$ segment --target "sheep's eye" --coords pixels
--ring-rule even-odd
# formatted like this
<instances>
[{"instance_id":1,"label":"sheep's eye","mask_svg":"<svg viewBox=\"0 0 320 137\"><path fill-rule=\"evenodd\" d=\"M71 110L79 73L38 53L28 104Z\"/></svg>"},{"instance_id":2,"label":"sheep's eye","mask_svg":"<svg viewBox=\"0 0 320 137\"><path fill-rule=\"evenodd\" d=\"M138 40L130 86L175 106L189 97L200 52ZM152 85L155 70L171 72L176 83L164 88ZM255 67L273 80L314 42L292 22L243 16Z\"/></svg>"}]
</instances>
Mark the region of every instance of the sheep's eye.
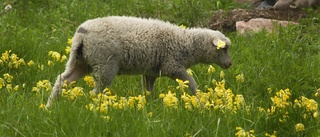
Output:
<instances>
[{"instance_id":1,"label":"sheep's eye","mask_svg":"<svg viewBox=\"0 0 320 137\"><path fill-rule=\"evenodd\" d=\"M226 52L228 51L228 48L223 48L223 51Z\"/></svg>"}]
</instances>

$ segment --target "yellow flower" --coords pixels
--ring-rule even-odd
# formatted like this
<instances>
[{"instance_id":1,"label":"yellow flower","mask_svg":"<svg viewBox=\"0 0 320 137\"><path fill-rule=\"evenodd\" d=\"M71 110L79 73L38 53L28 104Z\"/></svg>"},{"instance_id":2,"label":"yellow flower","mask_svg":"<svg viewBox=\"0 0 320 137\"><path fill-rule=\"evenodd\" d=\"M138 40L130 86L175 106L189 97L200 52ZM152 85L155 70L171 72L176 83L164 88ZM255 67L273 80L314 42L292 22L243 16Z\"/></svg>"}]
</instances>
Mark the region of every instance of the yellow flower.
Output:
<instances>
[{"instance_id":1,"label":"yellow flower","mask_svg":"<svg viewBox=\"0 0 320 137\"><path fill-rule=\"evenodd\" d=\"M193 104L191 105L194 106L196 108L198 108L200 105L200 100L196 97L198 96L191 96L190 100L191 102L191 104L189 105ZM190 106L190 107L191 107L192 106Z\"/></svg>"},{"instance_id":2,"label":"yellow flower","mask_svg":"<svg viewBox=\"0 0 320 137\"><path fill-rule=\"evenodd\" d=\"M270 137L276 137L276 131L273 131L273 134L271 136L269 133L265 133L265 136Z\"/></svg>"},{"instance_id":3,"label":"yellow flower","mask_svg":"<svg viewBox=\"0 0 320 137\"><path fill-rule=\"evenodd\" d=\"M7 51L6 49L5 53L2 53L1 60L4 62L8 62L9 60L9 54L11 51L12 50Z\"/></svg>"},{"instance_id":4,"label":"yellow flower","mask_svg":"<svg viewBox=\"0 0 320 137\"><path fill-rule=\"evenodd\" d=\"M37 82L36 87L33 87L32 90L34 92L36 92L37 96L41 90L42 89L46 89L44 90L48 92L51 91L52 87L50 81L48 80L42 80L41 82L41 80Z\"/></svg>"},{"instance_id":5,"label":"yellow flower","mask_svg":"<svg viewBox=\"0 0 320 137\"><path fill-rule=\"evenodd\" d=\"M83 96L84 90L82 87L75 87L73 88L72 88L68 90L63 89L63 96L69 98L70 100L74 100L79 97L82 96Z\"/></svg>"},{"instance_id":6,"label":"yellow flower","mask_svg":"<svg viewBox=\"0 0 320 137\"><path fill-rule=\"evenodd\" d=\"M110 120L110 116L102 116L103 119L107 122L111 121Z\"/></svg>"},{"instance_id":7,"label":"yellow flower","mask_svg":"<svg viewBox=\"0 0 320 137\"><path fill-rule=\"evenodd\" d=\"M38 67L41 71L42 70L44 69L44 65L38 65Z\"/></svg>"},{"instance_id":8,"label":"yellow flower","mask_svg":"<svg viewBox=\"0 0 320 137\"><path fill-rule=\"evenodd\" d=\"M47 66L52 66L54 64L50 59L47 64L49 65Z\"/></svg>"},{"instance_id":9,"label":"yellow flower","mask_svg":"<svg viewBox=\"0 0 320 137\"><path fill-rule=\"evenodd\" d=\"M13 76L12 76L7 73L3 74L4 79L8 82L6 83L11 83L13 78Z\"/></svg>"},{"instance_id":10,"label":"yellow flower","mask_svg":"<svg viewBox=\"0 0 320 137\"><path fill-rule=\"evenodd\" d=\"M13 62L19 60L19 58L16 54L12 54L11 53L10 58Z\"/></svg>"},{"instance_id":11,"label":"yellow flower","mask_svg":"<svg viewBox=\"0 0 320 137\"><path fill-rule=\"evenodd\" d=\"M33 60L30 60L27 64L29 67L35 64Z\"/></svg>"},{"instance_id":12,"label":"yellow flower","mask_svg":"<svg viewBox=\"0 0 320 137\"><path fill-rule=\"evenodd\" d=\"M54 61L59 61L61 57L60 53L53 51L49 51L48 54L50 56L54 59L56 60Z\"/></svg>"},{"instance_id":13,"label":"yellow flower","mask_svg":"<svg viewBox=\"0 0 320 137\"><path fill-rule=\"evenodd\" d=\"M19 65L25 65L26 64L24 60L25 59L20 58L17 62L16 65L17 63L16 67L17 69Z\"/></svg>"},{"instance_id":14,"label":"yellow flower","mask_svg":"<svg viewBox=\"0 0 320 137\"><path fill-rule=\"evenodd\" d=\"M0 88L1 90L4 85L5 87L5 80L1 78L0 79Z\"/></svg>"},{"instance_id":15,"label":"yellow flower","mask_svg":"<svg viewBox=\"0 0 320 137\"><path fill-rule=\"evenodd\" d=\"M176 93L171 93L170 89L168 92L168 95L167 93L163 99L163 103L164 103L166 107L170 107L177 108L178 103L178 99L176 97Z\"/></svg>"},{"instance_id":16,"label":"yellow flower","mask_svg":"<svg viewBox=\"0 0 320 137\"><path fill-rule=\"evenodd\" d=\"M67 56L63 55L62 56L60 60L60 62L63 62L67 60Z\"/></svg>"},{"instance_id":17,"label":"yellow flower","mask_svg":"<svg viewBox=\"0 0 320 137\"><path fill-rule=\"evenodd\" d=\"M188 79L187 81L179 80L181 79L176 79L176 82L178 82L179 86L176 87L176 89L181 89L183 92L184 88L188 88L188 85L186 84L190 84L189 83Z\"/></svg>"},{"instance_id":18,"label":"yellow flower","mask_svg":"<svg viewBox=\"0 0 320 137\"><path fill-rule=\"evenodd\" d=\"M137 108L138 110L143 109L146 103L146 101L145 96L138 95L140 96L136 97L136 100L138 100L138 104Z\"/></svg>"},{"instance_id":19,"label":"yellow flower","mask_svg":"<svg viewBox=\"0 0 320 137\"><path fill-rule=\"evenodd\" d=\"M225 42L219 39L218 41L217 48L217 49L224 48L225 48L226 44Z\"/></svg>"},{"instance_id":20,"label":"yellow flower","mask_svg":"<svg viewBox=\"0 0 320 137\"><path fill-rule=\"evenodd\" d=\"M191 69L187 69L187 73L191 76L193 76L193 72L194 73Z\"/></svg>"},{"instance_id":21,"label":"yellow flower","mask_svg":"<svg viewBox=\"0 0 320 137\"><path fill-rule=\"evenodd\" d=\"M12 84L7 84L6 87L7 91L10 92L12 91Z\"/></svg>"},{"instance_id":22,"label":"yellow flower","mask_svg":"<svg viewBox=\"0 0 320 137\"><path fill-rule=\"evenodd\" d=\"M19 89L19 85L16 85L13 89L16 91L20 90Z\"/></svg>"},{"instance_id":23,"label":"yellow flower","mask_svg":"<svg viewBox=\"0 0 320 137\"><path fill-rule=\"evenodd\" d=\"M93 77L91 76L86 76L84 77L84 81L85 81L88 86L89 84L89 87L94 87L95 83Z\"/></svg>"},{"instance_id":24,"label":"yellow flower","mask_svg":"<svg viewBox=\"0 0 320 137\"><path fill-rule=\"evenodd\" d=\"M44 109L45 107L45 103L44 105L43 103L39 105L39 107L40 109Z\"/></svg>"},{"instance_id":25,"label":"yellow flower","mask_svg":"<svg viewBox=\"0 0 320 137\"><path fill-rule=\"evenodd\" d=\"M69 54L71 49L70 45L69 47L68 45L65 49L66 54Z\"/></svg>"},{"instance_id":26,"label":"yellow flower","mask_svg":"<svg viewBox=\"0 0 320 137\"><path fill-rule=\"evenodd\" d=\"M148 117L150 117L151 118L153 114L154 113L150 112L148 113Z\"/></svg>"},{"instance_id":27,"label":"yellow flower","mask_svg":"<svg viewBox=\"0 0 320 137\"><path fill-rule=\"evenodd\" d=\"M313 113L313 117L316 118L319 116L319 112L318 111Z\"/></svg>"},{"instance_id":28,"label":"yellow flower","mask_svg":"<svg viewBox=\"0 0 320 137\"><path fill-rule=\"evenodd\" d=\"M237 132L235 133L236 137L256 137L253 135L254 131L255 130L251 130L248 132L244 130L244 129L240 127L236 127Z\"/></svg>"},{"instance_id":29,"label":"yellow flower","mask_svg":"<svg viewBox=\"0 0 320 137\"><path fill-rule=\"evenodd\" d=\"M220 73L220 78L222 78L223 79L225 75L225 74L222 70Z\"/></svg>"},{"instance_id":30,"label":"yellow flower","mask_svg":"<svg viewBox=\"0 0 320 137\"><path fill-rule=\"evenodd\" d=\"M211 65L209 65L208 72L207 70L208 74L211 74L215 72L215 68Z\"/></svg>"},{"instance_id":31,"label":"yellow flower","mask_svg":"<svg viewBox=\"0 0 320 137\"><path fill-rule=\"evenodd\" d=\"M291 93L289 89L284 89L286 90L281 89L281 90L275 93L277 94L273 97L271 97L271 101L273 102L273 106L271 106L270 114L271 112L271 114L275 112L277 111L275 110L279 110L281 111L290 106L291 106L291 103L289 99L290 99Z\"/></svg>"},{"instance_id":32,"label":"yellow flower","mask_svg":"<svg viewBox=\"0 0 320 137\"><path fill-rule=\"evenodd\" d=\"M315 97L318 97L320 93L320 88L318 88L316 94L315 92Z\"/></svg>"},{"instance_id":33,"label":"yellow flower","mask_svg":"<svg viewBox=\"0 0 320 137\"><path fill-rule=\"evenodd\" d=\"M163 93L159 94L159 98L164 98L165 96L165 94L161 94Z\"/></svg>"},{"instance_id":34,"label":"yellow flower","mask_svg":"<svg viewBox=\"0 0 320 137\"><path fill-rule=\"evenodd\" d=\"M186 29L186 26L182 24L178 27L185 29Z\"/></svg>"},{"instance_id":35,"label":"yellow flower","mask_svg":"<svg viewBox=\"0 0 320 137\"><path fill-rule=\"evenodd\" d=\"M74 38L68 38L68 42L67 42L71 47L73 39Z\"/></svg>"},{"instance_id":36,"label":"yellow flower","mask_svg":"<svg viewBox=\"0 0 320 137\"><path fill-rule=\"evenodd\" d=\"M236 76L236 81L240 83L243 83L244 81L244 74L240 74Z\"/></svg>"},{"instance_id":37,"label":"yellow flower","mask_svg":"<svg viewBox=\"0 0 320 137\"><path fill-rule=\"evenodd\" d=\"M236 95L234 104L236 105L238 110L242 108L243 108L244 104L245 106L245 101L243 95Z\"/></svg>"},{"instance_id":38,"label":"yellow flower","mask_svg":"<svg viewBox=\"0 0 320 137\"><path fill-rule=\"evenodd\" d=\"M298 99L294 100L294 106L297 107L301 108L302 106L307 112L311 112L313 118L319 117L318 116L318 103L313 99L309 99L303 96L302 95L298 101ZM304 117L307 118L307 116L305 113Z\"/></svg>"},{"instance_id":39,"label":"yellow flower","mask_svg":"<svg viewBox=\"0 0 320 137\"><path fill-rule=\"evenodd\" d=\"M298 132L304 131L305 129L304 125L301 123L297 123L295 126L295 131Z\"/></svg>"},{"instance_id":40,"label":"yellow flower","mask_svg":"<svg viewBox=\"0 0 320 137\"><path fill-rule=\"evenodd\" d=\"M95 107L94 104L91 103L87 105L86 104L85 108L91 110L89 111L93 111Z\"/></svg>"},{"instance_id":41,"label":"yellow flower","mask_svg":"<svg viewBox=\"0 0 320 137\"><path fill-rule=\"evenodd\" d=\"M128 104L130 108L134 108L135 102L135 98L130 96L128 100Z\"/></svg>"}]
</instances>

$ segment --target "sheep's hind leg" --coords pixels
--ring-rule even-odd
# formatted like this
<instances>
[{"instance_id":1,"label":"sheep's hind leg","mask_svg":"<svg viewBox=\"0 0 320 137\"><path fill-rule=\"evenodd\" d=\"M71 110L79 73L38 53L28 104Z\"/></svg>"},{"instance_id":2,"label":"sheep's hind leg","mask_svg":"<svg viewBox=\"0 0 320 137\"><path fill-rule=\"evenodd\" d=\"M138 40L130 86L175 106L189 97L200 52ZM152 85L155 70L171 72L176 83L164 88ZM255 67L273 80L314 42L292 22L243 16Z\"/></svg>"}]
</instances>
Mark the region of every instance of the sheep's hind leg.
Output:
<instances>
[{"instance_id":1,"label":"sheep's hind leg","mask_svg":"<svg viewBox=\"0 0 320 137\"><path fill-rule=\"evenodd\" d=\"M111 84L118 72L118 66L114 64L108 64L104 65L101 65L93 67L94 79L95 77L96 84L94 89L93 92L97 94L99 93L107 87L111 85Z\"/></svg>"},{"instance_id":2,"label":"sheep's hind leg","mask_svg":"<svg viewBox=\"0 0 320 137\"><path fill-rule=\"evenodd\" d=\"M50 97L49 95L48 101L46 105L46 107L50 107L51 103L52 105L53 100L57 99L59 96L59 92L60 92L65 80L67 83L65 84L68 84L73 81L75 81L82 77L88 73L89 73L89 69L86 65L82 64L83 65L78 64L77 66L73 67L71 67L67 66L67 69L62 74L58 75L57 79L55 83L52 91Z\"/></svg>"}]
</instances>

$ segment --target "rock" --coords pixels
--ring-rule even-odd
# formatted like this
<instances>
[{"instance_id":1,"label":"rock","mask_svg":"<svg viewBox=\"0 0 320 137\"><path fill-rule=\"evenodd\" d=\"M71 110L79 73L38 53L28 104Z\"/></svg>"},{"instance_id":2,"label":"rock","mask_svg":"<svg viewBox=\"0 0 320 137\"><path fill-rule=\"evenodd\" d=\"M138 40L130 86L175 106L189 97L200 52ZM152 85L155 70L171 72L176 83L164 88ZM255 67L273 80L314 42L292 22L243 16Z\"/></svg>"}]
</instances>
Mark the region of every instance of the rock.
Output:
<instances>
[{"instance_id":1,"label":"rock","mask_svg":"<svg viewBox=\"0 0 320 137\"><path fill-rule=\"evenodd\" d=\"M285 21L270 19L259 18L255 18L246 22L244 21L237 21L236 24L236 29L238 33L243 34L247 32L258 32L264 29L268 31L268 32L272 32L277 31L277 25L284 26L284 27L290 25L288 24L294 25L298 25L298 23L290 21Z\"/></svg>"}]
</instances>

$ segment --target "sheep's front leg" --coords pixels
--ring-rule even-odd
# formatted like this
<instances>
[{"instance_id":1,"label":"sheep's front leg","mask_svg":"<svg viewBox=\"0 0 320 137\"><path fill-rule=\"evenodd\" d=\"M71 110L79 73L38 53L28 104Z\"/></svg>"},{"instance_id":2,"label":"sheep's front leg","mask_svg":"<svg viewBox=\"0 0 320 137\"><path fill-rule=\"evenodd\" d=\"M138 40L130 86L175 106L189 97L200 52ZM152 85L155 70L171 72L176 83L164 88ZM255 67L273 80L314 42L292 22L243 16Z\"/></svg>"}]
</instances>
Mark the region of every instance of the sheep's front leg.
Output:
<instances>
[{"instance_id":1,"label":"sheep's front leg","mask_svg":"<svg viewBox=\"0 0 320 137\"><path fill-rule=\"evenodd\" d=\"M193 77L192 78L189 74L188 76L188 73L185 71L177 75L175 79L180 79L184 81L189 81L189 87L191 91L192 91L194 95L196 95L197 89L197 84Z\"/></svg>"},{"instance_id":2,"label":"sheep's front leg","mask_svg":"<svg viewBox=\"0 0 320 137\"><path fill-rule=\"evenodd\" d=\"M177 79L179 79L185 81L189 81L189 87L191 91L192 91L195 96L196 94L197 88L197 84L195 80L189 75L184 67L180 66L170 65L172 66L166 67L165 68L161 70L163 71L161 72L165 73L163 74L169 77L174 80Z\"/></svg>"},{"instance_id":3,"label":"sheep's front leg","mask_svg":"<svg viewBox=\"0 0 320 137\"><path fill-rule=\"evenodd\" d=\"M143 76L144 80L144 85L147 91L153 92L154 87L154 83L157 77L149 76Z\"/></svg>"}]
</instances>

